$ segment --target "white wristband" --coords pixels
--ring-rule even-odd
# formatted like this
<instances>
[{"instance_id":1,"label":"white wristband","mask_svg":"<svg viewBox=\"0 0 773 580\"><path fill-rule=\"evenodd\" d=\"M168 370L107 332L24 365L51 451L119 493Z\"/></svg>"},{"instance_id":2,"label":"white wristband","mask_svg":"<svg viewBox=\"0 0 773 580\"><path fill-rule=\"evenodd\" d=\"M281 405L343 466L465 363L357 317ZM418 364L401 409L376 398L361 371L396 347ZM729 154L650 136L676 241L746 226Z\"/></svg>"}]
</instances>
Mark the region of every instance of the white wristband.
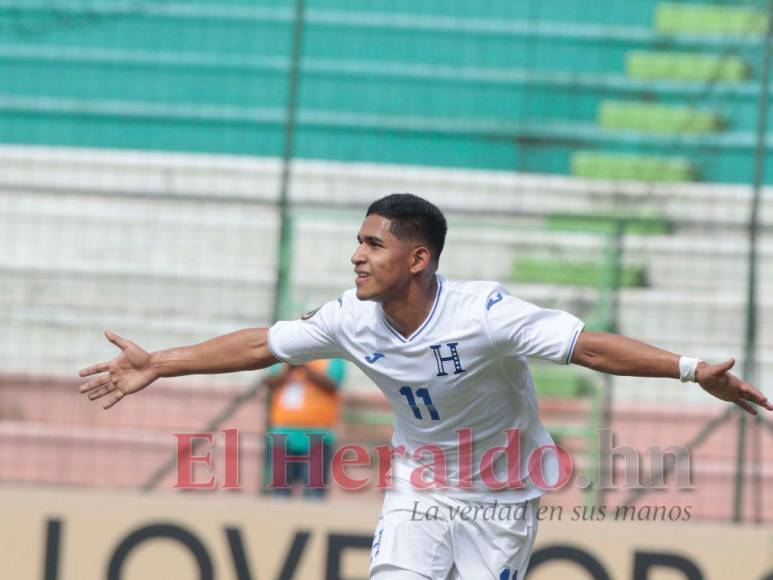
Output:
<instances>
[{"instance_id":1,"label":"white wristband","mask_svg":"<svg viewBox=\"0 0 773 580\"><path fill-rule=\"evenodd\" d=\"M697 358L692 357L680 356L679 363L680 379L682 383L689 382L696 382L696 372L697 366L701 360Z\"/></svg>"}]
</instances>

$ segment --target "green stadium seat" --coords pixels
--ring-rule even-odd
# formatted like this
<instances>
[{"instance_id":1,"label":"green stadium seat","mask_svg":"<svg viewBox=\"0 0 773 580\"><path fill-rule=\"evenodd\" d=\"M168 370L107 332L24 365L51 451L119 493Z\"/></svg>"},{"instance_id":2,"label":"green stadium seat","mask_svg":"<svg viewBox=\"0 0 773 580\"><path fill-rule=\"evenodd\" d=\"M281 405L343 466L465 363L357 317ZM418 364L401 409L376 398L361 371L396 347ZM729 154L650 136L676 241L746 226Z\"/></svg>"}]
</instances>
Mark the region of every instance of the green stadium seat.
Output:
<instances>
[{"instance_id":1,"label":"green stadium seat","mask_svg":"<svg viewBox=\"0 0 773 580\"><path fill-rule=\"evenodd\" d=\"M561 259L521 257L515 260L513 278L516 282L599 287L605 278L605 266L599 263ZM646 275L645 268L640 266L625 266L621 273L621 287L641 287L646 286Z\"/></svg>"},{"instance_id":2,"label":"green stadium seat","mask_svg":"<svg viewBox=\"0 0 773 580\"><path fill-rule=\"evenodd\" d=\"M535 389L539 396L561 398L575 397L580 398L588 397L594 393L594 385L589 376L574 369L551 365L535 364L530 366Z\"/></svg>"},{"instance_id":3,"label":"green stadium seat","mask_svg":"<svg viewBox=\"0 0 773 580\"><path fill-rule=\"evenodd\" d=\"M613 215L591 214L573 214L553 213L546 218L545 225L548 230L591 233L603 235L610 235L616 233L620 217ZM657 216L642 216L624 215L623 231L627 235L665 235L673 232L673 226L667 219Z\"/></svg>"},{"instance_id":4,"label":"green stadium seat","mask_svg":"<svg viewBox=\"0 0 773 580\"><path fill-rule=\"evenodd\" d=\"M724 125L721 115L716 112L694 108L689 106L665 105L637 102L613 101L604 101L599 105L598 119L599 125L606 129L620 129L679 134L686 133L708 133L721 130Z\"/></svg>"},{"instance_id":5,"label":"green stadium seat","mask_svg":"<svg viewBox=\"0 0 773 580\"><path fill-rule=\"evenodd\" d=\"M418 3L402 0L379 7L342 0L325 0L308 14L295 155L305 159L566 174L575 150L604 150L672 156L677 126L688 138L678 139L680 157L702 160L701 180L748 183L757 118L759 83L750 78L761 58L762 43L752 34L750 43L731 31L746 30L746 19L753 30L763 29L758 3L718 3L712 0L643 0L610 11L608 3L542 2L537 15L530 3L504 2L470 13L469 2ZM0 27L0 142L82 148L195 152L270 157L281 157L285 133L286 83L290 62L292 2L231 0L219 5L214 19L209 4L199 1L171 10L138 11L129 18L124 8L93 9L90 3L64 2L55 10L45 2L0 2L0 20L20 25ZM710 99L713 104L682 127L682 110L599 110L601 101L644 99L674 105L689 99L697 108ZM733 129L720 136L710 134L721 121ZM723 30L726 35L700 36L699 31ZM741 47L743 57L720 57ZM18 36L25 27L39 35ZM460 51L459 38L473 42ZM706 91L706 82L715 78L720 81Z\"/></svg>"},{"instance_id":6,"label":"green stadium seat","mask_svg":"<svg viewBox=\"0 0 773 580\"><path fill-rule=\"evenodd\" d=\"M750 77L750 66L741 58L729 55L649 51L631 51L626 57L626 73L632 78L643 80L648 79L662 79L667 80L740 82Z\"/></svg>"},{"instance_id":7,"label":"green stadium seat","mask_svg":"<svg viewBox=\"0 0 773 580\"><path fill-rule=\"evenodd\" d=\"M368 425L385 426L391 426L394 421L394 415L391 411L346 409L343 414L343 421L347 423L352 423Z\"/></svg>"},{"instance_id":8,"label":"green stadium seat","mask_svg":"<svg viewBox=\"0 0 773 580\"><path fill-rule=\"evenodd\" d=\"M577 152L572 155L571 162L571 170L573 175L577 176L604 179L612 179L635 180L651 182L669 182L692 181L697 180L697 168L693 162L684 158L644 155L610 153L598 152Z\"/></svg>"},{"instance_id":9,"label":"green stadium seat","mask_svg":"<svg viewBox=\"0 0 773 580\"><path fill-rule=\"evenodd\" d=\"M751 7L691 4L662 3L657 7L655 15L655 27L658 33L673 35L680 34L705 35L720 35L737 36L764 35L766 28L766 18L765 11Z\"/></svg>"}]
</instances>

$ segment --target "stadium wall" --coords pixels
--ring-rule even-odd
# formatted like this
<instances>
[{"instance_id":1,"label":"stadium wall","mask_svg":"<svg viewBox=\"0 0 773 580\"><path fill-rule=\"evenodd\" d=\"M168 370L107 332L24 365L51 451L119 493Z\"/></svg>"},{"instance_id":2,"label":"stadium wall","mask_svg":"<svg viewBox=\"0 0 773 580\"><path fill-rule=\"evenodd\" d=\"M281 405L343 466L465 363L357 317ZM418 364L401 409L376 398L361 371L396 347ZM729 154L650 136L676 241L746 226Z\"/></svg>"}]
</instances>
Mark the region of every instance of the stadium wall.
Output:
<instances>
[{"instance_id":1,"label":"stadium wall","mask_svg":"<svg viewBox=\"0 0 773 580\"><path fill-rule=\"evenodd\" d=\"M15 579L80 580L99 577L108 580L143 580L165 578L235 579L264 578L331 580L367 577L373 530L379 513L379 503L309 503L214 497L206 499L67 491L31 491L0 487L0 543L9 557L3 573ZM747 580L770 580L773 570L770 557L773 538L770 528L738 526L699 525L646 514L640 505L629 521L613 521L630 517L611 512L597 521L581 521L581 512L544 509L528 580L583 577L595 580L640 580L669 574L694 580L742 579Z\"/></svg>"}]
</instances>

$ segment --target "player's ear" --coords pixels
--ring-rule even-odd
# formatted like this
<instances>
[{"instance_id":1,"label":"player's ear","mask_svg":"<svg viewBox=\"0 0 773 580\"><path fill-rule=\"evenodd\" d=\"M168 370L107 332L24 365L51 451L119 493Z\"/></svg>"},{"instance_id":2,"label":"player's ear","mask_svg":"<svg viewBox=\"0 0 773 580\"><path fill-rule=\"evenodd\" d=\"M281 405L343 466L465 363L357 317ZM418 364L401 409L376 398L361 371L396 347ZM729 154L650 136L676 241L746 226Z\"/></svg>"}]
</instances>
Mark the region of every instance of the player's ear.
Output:
<instances>
[{"instance_id":1,"label":"player's ear","mask_svg":"<svg viewBox=\"0 0 773 580\"><path fill-rule=\"evenodd\" d=\"M426 246L419 246L414 248L409 257L409 265L412 274L416 274L431 266L432 256L429 250Z\"/></svg>"}]
</instances>

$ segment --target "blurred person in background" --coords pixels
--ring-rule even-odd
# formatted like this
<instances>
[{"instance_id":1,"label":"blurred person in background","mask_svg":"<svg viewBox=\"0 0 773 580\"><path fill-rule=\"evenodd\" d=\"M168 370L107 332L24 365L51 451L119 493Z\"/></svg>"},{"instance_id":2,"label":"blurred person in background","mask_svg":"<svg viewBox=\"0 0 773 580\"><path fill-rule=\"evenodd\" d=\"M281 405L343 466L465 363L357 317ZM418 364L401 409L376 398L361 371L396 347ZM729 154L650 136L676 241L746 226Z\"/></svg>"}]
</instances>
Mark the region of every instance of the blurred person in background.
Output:
<instances>
[{"instance_id":1,"label":"blurred person in background","mask_svg":"<svg viewBox=\"0 0 773 580\"><path fill-rule=\"evenodd\" d=\"M267 431L266 446L271 452L267 454L266 470L271 470L271 457L276 446L284 444L286 457L303 457L312 454L311 443L313 434L321 437L324 487L312 486L309 481L309 463L301 461L286 461L287 484L291 487L270 489L273 496L291 496L295 484L303 485L303 497L321 499L326 495L330 478L330 464L334 448L334 431L340 416L341 397L339 390L345 375L345 362L340 359L329 359L294 365L285 364L274 366L264 382L270 390L270 425ZM278 439L277 434L286 436Z\"/></svg>"}]
</instances>

